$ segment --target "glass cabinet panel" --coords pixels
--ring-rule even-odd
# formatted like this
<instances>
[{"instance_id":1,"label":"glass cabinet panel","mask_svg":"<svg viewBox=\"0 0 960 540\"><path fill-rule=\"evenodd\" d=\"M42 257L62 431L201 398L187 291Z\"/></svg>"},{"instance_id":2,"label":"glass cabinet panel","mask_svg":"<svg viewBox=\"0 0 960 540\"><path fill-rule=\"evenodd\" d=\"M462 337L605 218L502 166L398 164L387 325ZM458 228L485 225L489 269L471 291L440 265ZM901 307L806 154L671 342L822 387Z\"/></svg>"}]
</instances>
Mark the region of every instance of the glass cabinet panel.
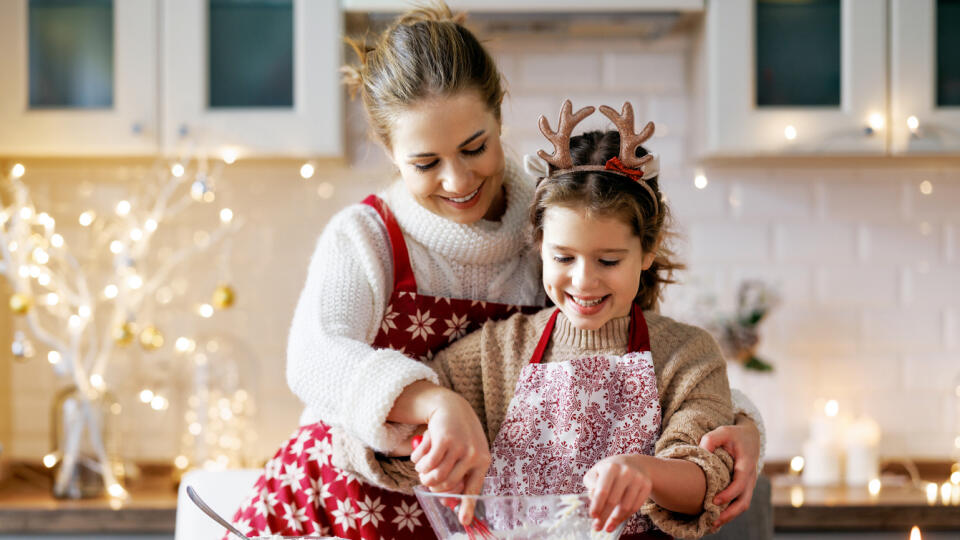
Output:
<instances>
[{"instance_id":1,"label":"glass cabinet panel","mask_svg":"<svg viewBox=\"0 0 960 540\"><path fill-rule=\"evenodd\" d=\"M960 0L937 0L936 9L936 85L936 102L938 107L953 106L960 106Z\"/></svg>"},{"instance_id":2,"label":"glass cabinet panel","mask_svg":"<svg viewBox=\"0 0 960 540\"><path fill-rule=\"evenodd\" d=\"M237 107L293 107L293 0L209 0L209 71L208 75L209 103L210 108Z\"/></svg>"},{"instance_id":3,"label":"glass cabinet panel","mask_svg":"<svg viewBox=\"0 0 960 540\"><path fill-rule=\"evenodd\" d=\"M840 0L757 0L755 13L756 87L756 106L839 106L841 98L841 13Z\"/></svg>"},{"instance_id":4,"label":"glass cabinet panel","mask_svg":"<svg viewBox=\"0 0 960 540\"><path fill-rule=\"evenodd\" d=\"M28 12L29 82L29 108L108 108L113 106L114 56L113 4L111 0L30 0Z\"/></svg>"}]
</instances>

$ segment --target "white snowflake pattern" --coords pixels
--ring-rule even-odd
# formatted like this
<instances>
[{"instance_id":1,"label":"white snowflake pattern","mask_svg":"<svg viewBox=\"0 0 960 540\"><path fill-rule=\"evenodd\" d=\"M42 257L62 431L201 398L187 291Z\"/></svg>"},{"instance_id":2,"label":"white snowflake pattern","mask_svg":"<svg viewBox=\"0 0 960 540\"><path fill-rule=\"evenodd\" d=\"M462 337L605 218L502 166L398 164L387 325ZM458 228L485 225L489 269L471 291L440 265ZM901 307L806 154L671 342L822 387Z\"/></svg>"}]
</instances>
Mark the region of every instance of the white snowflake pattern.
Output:
<instances>
[{"instance_id":1,"label":"white snowflake pattern","mask_svg":"<svg viewBox=\"0 0 960 540\"><path fill-rule=\"evenodd\" d=\"M431 361L434 357L435 355L433 351L432 350L428 350L426 354L419 357L419 360L423 362L427 362Z\"/></svg>"},{"instance_id":2,"label":"white snowflake pattern","mask_svg":"<svg viewBox=\"0 0 960 540\"><path fill-rule=\"evenodd\" d=\"M302 522L310 520L306 515L306 507L296 508L292 505L287 503L281 503L284 509L286 522L288 528L298 532L303 531Z\"/></svg>"},{"instance_id":3,"label":"white snowflake pattern","mask_svg":"<svg viewBox=\"0 0 960 540\"><path fill-rule=\"evenodd\" d=\"M383 332L387 332L392 329L397 329L396 325L395 320L399 313L393 310L393 305L391 304L387 306L387 310L381 323L381 329Z\"/></svg>"},{"instance_id":4,"label":"white snowflake pattern","mask_svg":"<svg viewBox=\"0 0 960 540\"><path fill-rule=\"evenodd\" d=\"M324 438L316 441L312 447L306 449L305 451L308 457L308 461L315 461L319 464L329 464L332 453L332 444L328 439Z\"/></svg>"},{"instance_id":5,"label":"white snowflake pattern","mask_svg":"<svg viewBox=\"0 0 960 540\"><path fill-rule=\"evenodd\" d=\"M233 521L233 525L239 530L243 532L249 536L250 535L255 534L255 532L251 526L251 520L248 518L242 518Z\"/></svg>"},{"instance_id":6,"label":"white snowflake pattern","mask_svg":"<svg viewBox=\"0 0 960 540\"><path fill-rule=\"evenodd\" d=\"M300 483L306 475L303 468L294 463L285 465L285 471L281 477L282 481L280 487L281 489L290 485L291 490L295 492L303 488Z\"/></svg>"},{"instance_id":7,"label":"white snowflake pattern","mask_svg":"<svg viewBox=\"0 0 960 540\"><path fill-rule=\"evenodd\" d=\"M487 303L488 302L484 301L473 300L471 303L471 307L473 307L479 304L480 305L482 309L486 309Z\"/></svg>"},{"instance_id":8,"label":"white snowflake pattern","mask_svg":"<svg viewBox=\"0 0 960 540\"><path fill-rule=\"evenodd\" d=\"M322 505L325 500L334 496L330 491L330 485L320 480L319 481L311 478L311 483L314 489L317 492L318 500Z\"/></svg>"},{"instance_id":9,"label":"white snowflake pattern","mask_svg":"<svg viewBox=\"0 0 960 540\"><path fill-rule=\"evenodd\" d=\"M341 525L345 531L349 531L352 528L356 528L356 517L349 501L336 500L337 508L330 513L335 519L334 525Z\"/></svg>"},{"instance_id":10,"label":"white snowflake pattern","mask_svg":"<svg viewBox=\"0 0 960 540\"><path fill-rule=\"evenodd\" d=\"M308 525L309 529L305 532L311 533L322 536L329 536L330 532L331 532L329 528L325 526L322 526L319 522L311 520Z\"/></svg>"},{"instance_id":11,"label":"white snowflake pattern","mask_svg":"<svg viewBox=\"0 0 960 540\"><path fill-rule=\"evenodd\" d=\"M270 515L275 515L276 506L281 502L277 499L277 494L273 492L266 493L266 498L265 502Z\"/></svg>"},{"instance_id":12,"label":"white snowflake pattern","mask_svg":"<svg viewBox=\"0 0 960 540\"><path fill-rule=\"evenodd\" d=\"M303 453L305 444L312 439L312 435L311 430L305 429L301 431L296 440L291 444L289 448L289 452L294 454L299 455Z\"/></svg>"},{"instance_id":13,"label":"white snowflake pattern","mask_svg":"<svg viewBox=\"0 0 960 540\"><path fill-rule=\"evenodd\" d=\"M254 510L255 508L254 516L261 515L265 520L268 515L272 515L274 513L272 508L267 503L266 499L268 496L267 490L264 488L260 493L260 497L258 501L254 504Z\"/></svg>"},{"instance_id":14,"label":"white snowflake pattern","mask_svg":"<svg viewBox=\"0 0 960 540\"><path fill-rule=\"evenodd\" d=\"M283 465L283 461L281 456L277 456L267 462L264 471L264 475L266 479L277 479L281 471Z\"/></svg>"},{"instance_id":15,"label":"white snowflake pattern","mask_svg":"<svg viewBox=\"0 0 960 540\"><path fill-rule=\"evenodd\" d=\"M358 501L357 504L358 507L357 518L361 520L360 526L370 523L375 527L384 519L381 513L386 506L380 503L379 497L372 501L367 494L363 502Z\"/></svg>"},{"instance_id":16,"label":"white snowflake pattern","mask_svg":"<svg viewBox=\"0 0 960 540\"><path fill-rule=\"evenodd\" d=\"M421 523L418 517L423 514L417 503L412 503L408 506L406 501L401 501L401 506L393 507L397 514L392 523L398 524L398 529L409 528L413 533L415 526L420 527Z\"/></svg>"},{"instance_id":17,"label":"white snowflake pattern","mask_svg":"<svg viewBox=\"0 0 960 540\"><path fill-rule=\"evenodd\" d=\"M446 319L447 329L445 330L443 335L448 337L449 342L453 342L466 334L466 329L469 323L467 320L467 315L465 314L460 317L455 313L453 313L451 319Z\"/></svg>"},{"instance_id":18,"label":"white snowflake pattern","mask_svg":"<svg viewBox=\"0 0 960 540\"><path fill-rule=\"evenodd\" d=\"M337 475L334 479L334 482L343 480L346 488L351 482L355 482L359 484L361 482L359 478L351 473L342 469L337 468Z\"/></svg>"},{"instance_id":19,"label":"white snowflake pattern","mask_svg":"<svg viewBox=\"0 0 960 540\"><path fill-rule=\"evenodd\" d=\"M412 324L405 330L412 333L411 340L414 340L421 336L425 342L427 340L429 335L435 335L431 325L435 323L436 319L430 317L430 312L428 311L422 313L418 308L416 315L408 315Z\"/></svg>"}]
</instances>

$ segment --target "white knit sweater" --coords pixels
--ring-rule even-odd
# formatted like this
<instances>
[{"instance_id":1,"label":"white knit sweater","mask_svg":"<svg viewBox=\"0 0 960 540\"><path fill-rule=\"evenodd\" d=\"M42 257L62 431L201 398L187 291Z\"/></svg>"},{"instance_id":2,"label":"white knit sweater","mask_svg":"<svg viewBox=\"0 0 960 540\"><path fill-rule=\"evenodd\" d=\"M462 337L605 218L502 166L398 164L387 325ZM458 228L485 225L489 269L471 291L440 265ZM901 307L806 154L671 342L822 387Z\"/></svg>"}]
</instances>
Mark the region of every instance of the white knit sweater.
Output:
<instances>
[{"instance_id":1,"label":"white knit sweater","mask_svg":"<svg viewBox=\"0 0 960 540\"><path fill-rule=\"evenodd\" d=\"M309 266L307 279L294 314L287 348L287 381L292 390L306 405L300 425L322 421L345 428L378 452L388 450L409 437L410 426L387 423L386 418L397 397L407 385L422 378L437 382L436 373L421 363L392 350L372 348L393 289L393 263L386 228L376 211L367 205L354 204L337 213L322 232ZM436 215L417 204L400 180L380 194L396 217L404 236L420 294L524 305L543 305L546 298L540 283L538 255L527 246L527 214L535 183L508 159L504 180L507 208L500 221L461 225Z\"/></svg>"}]
</instances>

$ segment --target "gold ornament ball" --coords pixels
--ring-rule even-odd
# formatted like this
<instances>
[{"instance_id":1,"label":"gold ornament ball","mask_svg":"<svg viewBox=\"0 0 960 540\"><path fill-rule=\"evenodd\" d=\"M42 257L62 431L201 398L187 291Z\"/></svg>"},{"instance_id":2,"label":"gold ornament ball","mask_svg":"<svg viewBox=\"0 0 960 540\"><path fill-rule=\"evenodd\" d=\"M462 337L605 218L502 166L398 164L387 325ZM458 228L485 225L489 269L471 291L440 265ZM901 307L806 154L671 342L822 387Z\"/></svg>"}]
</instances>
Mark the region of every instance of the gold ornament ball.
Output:
<instances>
[{"instance_id":1,"label":"gold ornament ball","mask_svg":"<svg viewBox=\"0 0 960 540\"><path fill-rule=\"evenodd\" d=\"M9 304L9 308L14 314L23 315L27 313L32 305L32 300L31 296L25 293L15 293L10 297Z\"/></svg>"},{"instance_id":2,"label":"gold ornament ball","mask_svg":"<svg viewBox=\"0 0 960 540\"><path fill-rule=\"evenodd\" d=\"M135 329L133 324L129 322L126 322L114 328L113 335L114 342L118 345L123 346L127 346L134 340L135 334Z\"/></svg>"},{"instance_id":3,"label":"gold ornament ball","mask_svg":"<svg viewBox=\"0 0 960 540\"><path fill-rule=\"evenodd\" d=\"M221 284L214 291L212 299L212 304L218 309L225 309L231 307L235 301L235 292L229 285Z\"/></svg>"},{"instance_id":4,"label":"gold ornament ball","mask_svg":"<svg viewBox=\"0 0 960 540\"><path fill-rule=\"evenodd\" d=\"M162 347L164 343L164 338L162 333L154 326L146 326L140 334L139 339L141 345L144 349L149 351L158 349Z\"/></svg>"}]
</instances>

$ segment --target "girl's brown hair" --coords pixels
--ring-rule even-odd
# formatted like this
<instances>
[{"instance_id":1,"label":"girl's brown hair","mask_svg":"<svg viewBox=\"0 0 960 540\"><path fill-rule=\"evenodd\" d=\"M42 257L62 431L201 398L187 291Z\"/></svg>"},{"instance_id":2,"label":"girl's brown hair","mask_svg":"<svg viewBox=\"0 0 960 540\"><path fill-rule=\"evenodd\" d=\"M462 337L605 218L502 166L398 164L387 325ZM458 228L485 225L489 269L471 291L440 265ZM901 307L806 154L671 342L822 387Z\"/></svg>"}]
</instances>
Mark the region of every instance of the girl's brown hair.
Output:
<instances>
[{"instance_id":1,"label":"girl's brown hair","mask_svg":"<svg viewBox=\"0 0 960 540\"><path fill-rule=\"evenodd\" d=\"M642 272L636 300L644 310L656 309L664 285L675 282L672 273L685 267L676 260L666 241L673 233L668 230L671 219L669 209L658 188L658 177L645 180L657 199L658 212L649 192L632 180L623 176L599 171L577 171L542 179L537 186L530 216L533 229L533 241L539 245L543 236L543 219L546 209L553 206L581 209L594 216L615 216L630 226L635 235L641 239L642 250L646 253L655 252L655 258L650 268ZM570 138L570 150L574 165L603 165L611 158L618 156L620 151L620 135L618 131L592 131ZM642 157L648 153L643 147L637 147L637 156Z\"/></svg>"},{"instance_id":2,"label":"girl's brown hair","mask_svg":"<svg viewBox=\"0 0 960 540\"><path fill-rule=\"evenodd\" d=\"M411 11L396 20L370 45L357 40L347 39L359 58L359 65L343 67L344 81L353 95L360 93L375 137L389 149L391 145L391 130L397 114L424 99L435 97L448 97L464 91L475 91L499 121L501 117L501 104L504 93L500 74L492 58L473 34L462 25L463 16L454 16L446 3L435 2Z\"/></svg>"}]
</instances>

